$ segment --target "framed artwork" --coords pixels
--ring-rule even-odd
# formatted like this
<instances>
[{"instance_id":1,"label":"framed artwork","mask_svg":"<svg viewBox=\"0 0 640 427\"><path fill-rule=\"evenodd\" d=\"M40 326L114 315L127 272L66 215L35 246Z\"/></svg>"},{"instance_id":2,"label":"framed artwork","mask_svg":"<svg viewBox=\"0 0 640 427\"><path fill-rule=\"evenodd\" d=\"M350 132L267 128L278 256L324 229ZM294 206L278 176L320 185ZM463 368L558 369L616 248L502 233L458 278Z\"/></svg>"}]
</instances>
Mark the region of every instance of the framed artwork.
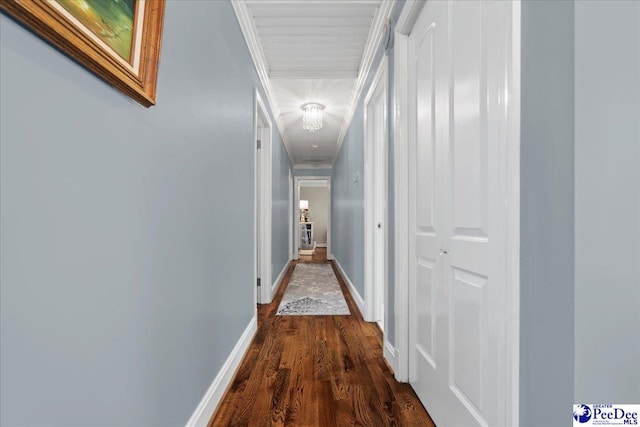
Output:
<instances>
[{"instance_id":1,"label":"framed artwork","mask_svg":"<svg viewBox=\"0 0 640 427\"><path fill-rule=\"evenodd\" d=\"M0 8L105 80L144 106L149 107L156 104L156 81L162 34L165 0L0 0Z\"/></svg>"}]
</instances>

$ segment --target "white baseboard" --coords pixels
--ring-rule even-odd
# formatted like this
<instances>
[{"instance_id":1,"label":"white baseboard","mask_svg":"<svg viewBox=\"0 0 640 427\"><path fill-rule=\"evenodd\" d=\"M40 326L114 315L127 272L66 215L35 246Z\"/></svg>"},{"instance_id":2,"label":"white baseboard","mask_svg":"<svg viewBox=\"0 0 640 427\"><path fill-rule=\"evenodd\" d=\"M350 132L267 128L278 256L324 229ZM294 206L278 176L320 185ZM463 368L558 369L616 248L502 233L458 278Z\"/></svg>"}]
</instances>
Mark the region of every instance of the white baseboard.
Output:
<instances>
[{"instance_id":1,"label":"white baseboard","mask_svg":"<svg viewBox=\"0 0 640 427\"><path fill-rule=\"evenodd\" d=\"M364 301L362 297L358 292L354 285L342 267L337 259L334 256L333 260L334 262L348 286L351 294L360 312L361 316L364 312Z\"/></svg>"},{"instance_id":2,"label":"white baseboard","mask_svg":"<svg viewBox=\"0 0 640 427\"><path fill-rule=\"evenodd\" d=\"M290 261L288 261L284 266L282 270L278 276L275 280L271 287L271 299L272 301L277 292L282 281L288 270L290 265Z\"/></svg>"},{"instance_id":3,"label":"white baseboard","mask_svg":"<svg viewBox=\"0 0 640 427\"><path fill-rule=\"evenodd\" d=\"M327 243L316 243L316 247L325 248L327 247Z\"/></svg>"},{"instance_id":4,"label":"white baseboard","mask_svg":"<svg viewBox=\"0 0 640 427\"><path fill-rule=\"evenodd\" d=\"M395 373L397 370L397 351L391 344L387 339L386 335L384 336L383 353L384 357L387 361L389 365Z\"/></svg>"},{"instance_id":5,"label":"white baseboard","mask_svg":"<svg viewBox=\"0 0 640 427\"><path fill-rule=\"evenodd\" d=\"M194 412L186 424L186 427L206 427L222 398L228 386L232 380L245 354L248 349L257 330L257 318L255 315L251 320L237 343L215 378Z\"/></svg>"}]
</instances>

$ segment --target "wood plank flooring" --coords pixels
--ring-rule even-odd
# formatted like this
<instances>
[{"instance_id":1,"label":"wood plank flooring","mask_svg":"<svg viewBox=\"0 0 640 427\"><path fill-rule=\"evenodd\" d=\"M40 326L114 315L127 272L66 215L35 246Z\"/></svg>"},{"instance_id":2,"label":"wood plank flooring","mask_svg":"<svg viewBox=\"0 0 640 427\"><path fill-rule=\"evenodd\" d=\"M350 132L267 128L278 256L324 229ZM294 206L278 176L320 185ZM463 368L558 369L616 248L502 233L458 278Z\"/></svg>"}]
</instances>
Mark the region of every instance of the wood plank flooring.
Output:
<instances>
[{"instance_id":1,"label":"wood plank flooring","mask_svg":"<svg viewBox=\"0 0 640 427\"><path fill-rule=\"evenodd\" d=\"M327 252L326 248L316 248L313 255L300 255L300 259L299 262L314 263L323 263L327 262L326 254Z\"/></svg>"},{"instance_id":2,"label":"wood plank flooring","mask_svg":"<svg viewBox=\"0 0 640 427\"><path fill-rule=\"evenodd\" d=\"M377 325L364 322L337 269L333 266L352 314L348 316L275 316L277 309L296 263L292 263L273 302L258 308L259 324L258 332L237 373L209 424L210 427L229 426L297 426L306 427L389 426L426 427L435 426L409 384L397 383L382 356L382 335ZM308 262L319 262L311 256Z\"/></svg>"}]
</instances>

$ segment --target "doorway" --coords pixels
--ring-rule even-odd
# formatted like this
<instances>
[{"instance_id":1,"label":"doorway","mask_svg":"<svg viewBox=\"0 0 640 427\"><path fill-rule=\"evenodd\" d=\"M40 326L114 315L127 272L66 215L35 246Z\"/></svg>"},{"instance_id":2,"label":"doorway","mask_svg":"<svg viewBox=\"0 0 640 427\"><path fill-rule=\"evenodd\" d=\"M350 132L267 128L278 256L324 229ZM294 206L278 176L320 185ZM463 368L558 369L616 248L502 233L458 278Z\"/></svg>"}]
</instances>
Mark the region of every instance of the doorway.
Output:
<instances>
[{"instance_id":1,"label":"doorway","mask_svg":"<svg viewBox=\"0 0 640 427\"><path fill-rule=\"evenodd\" d=\"M387 329L386 301L387 291L387 260L388 226L387 222L388 212L387 200L388 196L388 168L387 164L388 152L387 108L388 98L387 56L385 55L374 77L373 82L364 102L365 178L365 194L364 198L365 216L364 250L365 254L365 320L378 323L383 332Z\"/></svg>"},{"instance_id":2,"label":"doorway","mask_svg":"<svg viewBox=\"0 0 640 427\"><path fill-rule=\"evenodd\" d=\"M265 304L270 303L272 298L271 269L271 188L272 184L271 173L271 146L272 124L267 110L257 88L254 92L254 137L253 141L254 151L254 197L255 215L254 234L255 240L254 253L255 300L256 304Z\"/></svg>"},{"instance_id":3,"label":"doorway","mask_svg":"<svg viewBox=\"0 0 640 427\"><path fill-rule=\"evenodd\" d=\"M331 177L321 177L315 176L303 177L294 177L294 192L295 196L294 207L296 213L293 217L291 228L294 234L294 259L299 260L301 253L306 256L313 256L317 248L326 248L326 258L331 260Z\"/></svg>"},{"instance_id":4,"label":"doorway","mask_svg":"<svg viewBox=\"0 0 640 427\"><path fill-rule=\"evenodd\" d=\"M410 382L436 424L477 426L496 425L514 425L518 423L518 288L517 270L518 264L519 172L518 151L519 144L518 103L507 99L517 99L519 69L512 56L520 30L516 3L506 2L464 4L432 2L405 4L398 21L395 37L396 120L394 138L396 217L396 261L395 314L399 378Z\"/></svg>"}]
</instances>

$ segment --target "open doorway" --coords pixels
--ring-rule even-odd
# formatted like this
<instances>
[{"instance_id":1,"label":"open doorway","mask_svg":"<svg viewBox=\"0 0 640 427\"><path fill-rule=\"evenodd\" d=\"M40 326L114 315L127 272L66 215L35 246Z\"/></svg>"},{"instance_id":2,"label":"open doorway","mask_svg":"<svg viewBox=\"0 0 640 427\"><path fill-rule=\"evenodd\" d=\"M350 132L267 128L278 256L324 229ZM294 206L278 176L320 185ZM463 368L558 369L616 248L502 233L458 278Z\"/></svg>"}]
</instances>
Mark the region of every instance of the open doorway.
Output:
<instances>
[{"instance_id":1,"label":"open doorway","mask_svg":"<svg viewBox=\"0 0 640 427\"><path fill-rule=\"evenodd\" d=\"M318 252L326 252L326 258L331 260L331 177L296 177L294 182L295 192L295 199L294 204L297 214L292 222L292 229L294 233L294 249L295 259L300 259L300 256L312 257Z\"/></svg>"}]
</instances>

